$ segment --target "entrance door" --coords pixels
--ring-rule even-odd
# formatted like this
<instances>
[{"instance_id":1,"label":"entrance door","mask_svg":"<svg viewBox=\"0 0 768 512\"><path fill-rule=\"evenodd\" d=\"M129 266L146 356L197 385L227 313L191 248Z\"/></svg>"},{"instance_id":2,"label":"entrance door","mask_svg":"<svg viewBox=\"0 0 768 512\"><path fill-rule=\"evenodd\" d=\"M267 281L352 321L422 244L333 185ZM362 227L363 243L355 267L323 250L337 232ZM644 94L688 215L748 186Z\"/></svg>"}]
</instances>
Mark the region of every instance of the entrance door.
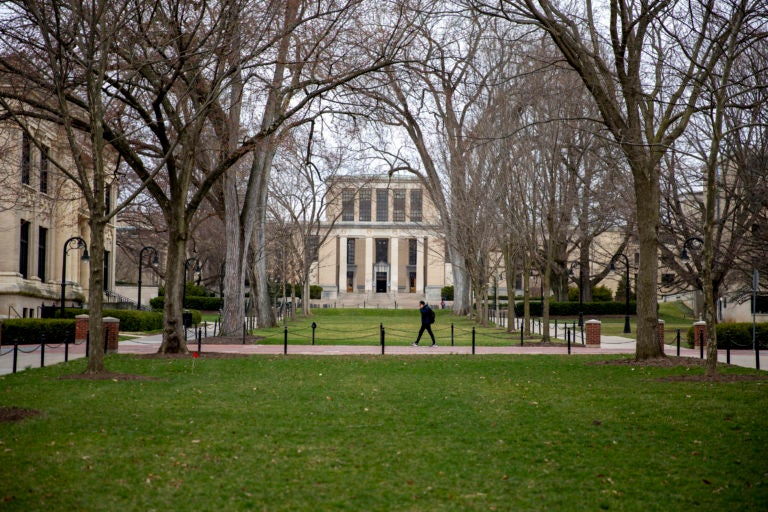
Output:
<instances>
[{"instance_id":1,"label":"entrance door","mask_svg":"<svg viewBox=\"0 0 768 512\"><path fill-rule=\"evenodd\" d=\"M409 292L411 293L415 293L416 291L416 272L409 272Z\"/></svg>"},{"instance_id":2,"label":"entrance door","mask_svg":"<svg viewBox=\"0 0 768 512\"><path fill-rule=\"evenodd\" d=\"M376 293L387 293L387 272L376 272Z\"/></svg>"},{"instance_id":3,"label":"entrance door","mask_svg":"<svg viewBox=\"0 0 768 512\"><path fill-rule=\"evenodd\" d=\"M347 271L346 281L347 280L346 286L346 290L349 294L354 292L354 271Z\"/></svg>"}]
</instances>

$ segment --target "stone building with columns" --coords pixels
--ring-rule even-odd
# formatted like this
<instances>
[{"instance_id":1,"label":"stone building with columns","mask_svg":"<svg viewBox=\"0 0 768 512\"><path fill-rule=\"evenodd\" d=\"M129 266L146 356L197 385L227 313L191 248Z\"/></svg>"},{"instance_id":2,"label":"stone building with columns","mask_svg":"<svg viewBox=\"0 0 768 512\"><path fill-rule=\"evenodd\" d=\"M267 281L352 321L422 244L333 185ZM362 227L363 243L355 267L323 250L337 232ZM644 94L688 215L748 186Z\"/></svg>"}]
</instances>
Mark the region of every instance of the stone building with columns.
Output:
<instances>
[{"instance_id":1,"label":"stone building with columns","mask_svg":"<svg viewBox=\"0 0 768 512\"><path fill-rule=\"evenodd\" d=\"M327 209L327 225L328 235L318 249L317 258L312 274L312 283L323 287L322 298L326 301L357 303L364 301L383 306L399 302L404 304L424 299L430 302L439 302L442 287L452 284L450 266L446 260L445 242L440 229L439 214L418 178L384 175L359 177L338 177L329 183L331 200Z\"/></svg>"},{"instance_id":2,"label":"stone building with columns","mask_svg":"<svg viewBox=\"0 0 768 512\"><path fill-rule=\"evenodd\" d=\"M83 305L87 298L90 263L82 259L84 251L75 237L81 238L90 250L90 234L87 223L88 209L81 192L53 163L72 165L67 139L62 129L40 121L29 122L26 133L11 122L0 123L0 181L0 310L0 317L39 317L43 306L60 306L63 282L66 307ZM114 266L115 244L114 226L110 225L105 234L105 287L110 290L114 284L113 270ZM105 200L108 206L115 203L116 187L108 187Z\"/></svg>"}]
</instances>

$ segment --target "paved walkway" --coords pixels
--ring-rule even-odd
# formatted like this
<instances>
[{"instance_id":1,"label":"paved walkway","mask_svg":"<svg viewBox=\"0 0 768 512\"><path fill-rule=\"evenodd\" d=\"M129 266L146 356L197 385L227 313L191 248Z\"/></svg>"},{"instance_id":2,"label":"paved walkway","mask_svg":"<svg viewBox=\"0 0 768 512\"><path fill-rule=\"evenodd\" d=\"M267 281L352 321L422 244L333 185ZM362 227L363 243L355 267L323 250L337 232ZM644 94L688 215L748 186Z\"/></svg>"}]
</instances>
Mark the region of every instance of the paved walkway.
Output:
<instances>
[{"instance_id":1,"label":"paved walkway","mask_svg":"<svg viewBox=\"0 0 768 512\"><path fill-rule=\"evenodd\" d=\"M39 345L21 346L15 356L16 371L40 367L42 362L46 366L63 362L65 358L72 359L85 357L85 344L70 345L66 355L64 345L47 345L43 354ZM376 355L381 354L381 346L327 345L289 345L286 352L290 355ZM571 354L635 354L635 340L616 336L602 336L600 346L571 345ZM426 345L418 347L396 345L385 347L385 354L395 355L472 354L472 347L443 345L433 348ZM220 345L206 344L203 338L201 352L214 352L271 355L284 353L284 345ZM518 346L476 346L475 354L568 354L567 347L554 347ZM157 352L161 341L161 335L151 335L119 343L119 354L144 354ZM752 350L731 350L731 364L749 368L755 368L756 358ZM14 368L14 347L3 345L0 349L0 375L12 373ZM680 356L699 358L700 354L699 349L680 348ZM760 351L760 370L768 370L768 351ZM728 354L723 350L718 353L718 360L725 363ZM667 345L666 350L667 355L676 355L676 347ZM197 343L190 339L187 344L192 352L197 349Z\"/></svg>"}]
</instances>

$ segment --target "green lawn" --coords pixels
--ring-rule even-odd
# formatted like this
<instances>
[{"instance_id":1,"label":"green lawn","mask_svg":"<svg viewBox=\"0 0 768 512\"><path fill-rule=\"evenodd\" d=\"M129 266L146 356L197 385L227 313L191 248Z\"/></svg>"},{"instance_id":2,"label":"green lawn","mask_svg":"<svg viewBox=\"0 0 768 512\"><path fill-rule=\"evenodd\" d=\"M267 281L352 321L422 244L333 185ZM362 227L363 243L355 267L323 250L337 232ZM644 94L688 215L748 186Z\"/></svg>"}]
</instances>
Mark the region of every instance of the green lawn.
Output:
<instances>
[{"instance_id":1,"label":"green lawn","mask_svg":"<svg viewBox=\"0 0 768 512\"><path fill-rule=\"evenodd\" d=\"M370 356L348 357L253 356L239 359L210 359L204 355L199 359L143 359L125 354L106 357L110 371L151 376L156 380L59 380L60 375L82 372L84 360L0 377L0 406L36 409L43 414L17 423L0 423L0 509L11 511L201 511L244 510L293 511L344 510L354 511L557 510L764 510L768 499L768 421L764 406L768 398L768 381L710 384L660 381L662 376L701 373L702 368L666 368L595 364L598 356ZM742 368L722 368L723 373L756 373Z\"/></svg>"}]
</instances>

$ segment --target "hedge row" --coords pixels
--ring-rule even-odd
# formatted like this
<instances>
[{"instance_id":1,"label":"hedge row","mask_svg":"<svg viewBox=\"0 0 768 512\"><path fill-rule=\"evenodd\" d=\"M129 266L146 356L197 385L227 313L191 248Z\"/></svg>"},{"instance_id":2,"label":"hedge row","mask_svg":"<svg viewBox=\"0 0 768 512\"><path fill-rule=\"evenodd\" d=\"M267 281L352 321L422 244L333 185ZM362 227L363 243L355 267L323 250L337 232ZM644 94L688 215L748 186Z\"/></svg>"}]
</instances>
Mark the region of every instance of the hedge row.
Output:
<instances>
[{"instance_id":1,"label":"hedge row","mask_svg":"<svg viewBox=\"0 0 768 512\"><path fill-rule=\"evenodd\" d=\"M222 307L222 299L217 297L189 296L185 297L184 307L185 309L209 311L219 311ZM159 296L150 300L150 306L155 310L162 310L164 307L164 296Z\"/></svg>"},{"instance_id":2,"label":"hedge row","mask_svg":"<svg viewBox=\"0 0 768 512\"><path fill-rule=\"evenodd\" d=\"M2 345L25 344L40 344L44 338L46 344L54 344L63 343L66 341L73 342L75 335L75 320L71 319L47 319L28 318L24 319L6 319L2 321L2 337L1 341Z\"/></svg>"},{"instance_id":3,"label":"hedge row","mask_svg":"<svg viewBox=\"0 0 768 512\"><path fill-rule=\"evenodd\" d=\"M577 316L580 312L586 315L594 316L617 315L624 315L626 311L626 307L625 303L615 302L596 302L584 303L580 306L578 302L550 302L550 316ZM537 301L535 302L530 302L530 311L532 316L542 316L542 303ZM520 318L523 315L524 303L515 303L515 315ZM629 315L636 315L636 302L630 302L629 307Z\"/></svg>"},{"instance_id":4,"label":"hedge row","mask_svg":"<svg viewBox=\"0 0 768 512\"><path fill-rule=\"evenodd\" d=\"M753 349L752 336L753 323L723 323L717 325L716 329L718 349L726 349L729 341L732 350ZM760 345L761 349L768 348L768 323L757 323L755 326L755 339ZM694 327L689 327L687 338L691 348L694 344Z\"/></svg>"},{"instance_id":5,"label":"hedge row","mask_svg":"<svg viewBox=\"0 0 768 512\"><path fill-rule=\"evenodd\" d=\"M135 332L139 332L152 331L162 329L163 323L163 314L160 312L153 312L134 310L112 309L103 309L103 317L112 317L120 320L120 331ZM70 308L65 309L64 318L73 318L78 315L89 314L89 310Z\"/></svg>"}]
</instances>

